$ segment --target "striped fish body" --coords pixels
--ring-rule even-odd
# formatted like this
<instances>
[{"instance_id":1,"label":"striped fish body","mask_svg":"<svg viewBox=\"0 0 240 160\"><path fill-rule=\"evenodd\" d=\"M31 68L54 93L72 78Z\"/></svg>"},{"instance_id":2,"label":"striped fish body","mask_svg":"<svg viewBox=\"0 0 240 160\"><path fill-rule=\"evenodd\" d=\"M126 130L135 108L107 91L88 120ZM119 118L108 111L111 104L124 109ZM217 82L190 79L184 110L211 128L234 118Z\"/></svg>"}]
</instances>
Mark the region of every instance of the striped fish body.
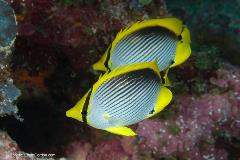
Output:
<instances>
[{"instance_id":1,"label":"striped fish body","mask_svg":"<svg viewBox=\"0 0 240 160\"><path fill-rule=\"evenodd\" d=\"M2 0L0 0L0 51L4 51L8 46L9 49L13 43L15 39L16 35L16 20L14 11L11 7L6 1Z\"/></svg>"},{"instance_id":2,"label":"striped fish body","mask_svg":"<svg viewBox=\"0 0 240 160\"><path fill-rule=\"evenodd\" d=\"M93 65L93 69L99 71L105 71L112 70L117 67L122 67L126 65L137 63L147 62L151 62L156 61L160 71L167 71L171 67L179 65L188 59L191 53L190 42L190 33L187 27L183 25L182 21L176 18L164 18L160 19L151 19L137 22L130 26L124 29L119 32L102 57L98 62Z\"/></svg>"},{"instance_id":3,"label":"striped fish body","mask_svg":"<svg viewBox=\"0 0 240 160\"><path fill-rule=\"evenodd\" d=\"M175 58L176 50L178 39L176 35L167 29L160 27L149 27L137 31L127 36L118 42L115 47L112 51L111 62L109 66L112 69L118 66L122 67L126 65L131 64L143 62L151 62L156 61L158 65L159 71L163 71L173 63Z\"/></svg>"},{"instance_id":4,"label":"striped fish body","mask_svg":"<svg viewBox=\"0 0 240 160\"><path fill-rule=\"evenodd\" d=\"M156 62L151 62L147 63L140 63L128 65L121 68L116 68L110 72L105 73L82 98L75 106L66 112L66 116L73 118L86 123L93 127L105 130L112 133L127 136L133 136L137 134L126 126L137 123L158 113L169 104L172 98L172 94L170 90L163 86L162 87L161 78Z\"/></svg>"},{"instance_id":5,"label":"striped fish body","mask_svg":"<svg viewBox=\"0 0 240 160\"><path fill-rule=\"evenodd\" d=\"M147 117L154 112L154 108L158 97L160 92L161 85L161 81L157 75L152 70L148 69L144 69L140 70L134 71L121 75L120 75L108 80L101 85L99 87L94 94L90 103L90 111L87 118L89 122L93 127L101 129L105 129L110 127L125 126L129 125L134 124L143 120Z\"/></svg>"}]
</instances>

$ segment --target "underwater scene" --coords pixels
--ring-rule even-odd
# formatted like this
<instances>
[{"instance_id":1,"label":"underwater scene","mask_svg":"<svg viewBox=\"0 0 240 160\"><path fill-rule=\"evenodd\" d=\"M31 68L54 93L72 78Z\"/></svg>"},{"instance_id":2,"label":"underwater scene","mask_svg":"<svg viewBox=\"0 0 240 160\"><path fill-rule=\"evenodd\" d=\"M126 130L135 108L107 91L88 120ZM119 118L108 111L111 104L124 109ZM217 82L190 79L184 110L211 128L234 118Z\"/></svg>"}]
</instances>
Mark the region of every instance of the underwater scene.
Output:
<instances>
[{"instance_id":1,"label":"underwater scene","mask_svg":"<svg viewBox=\"0 0 240 160\"><path fill-rule=\"evenodd\" d=\"M240 160L240 0L229 1L225 0L0 0L0 160Z\"/></svg>"}]
</instances>

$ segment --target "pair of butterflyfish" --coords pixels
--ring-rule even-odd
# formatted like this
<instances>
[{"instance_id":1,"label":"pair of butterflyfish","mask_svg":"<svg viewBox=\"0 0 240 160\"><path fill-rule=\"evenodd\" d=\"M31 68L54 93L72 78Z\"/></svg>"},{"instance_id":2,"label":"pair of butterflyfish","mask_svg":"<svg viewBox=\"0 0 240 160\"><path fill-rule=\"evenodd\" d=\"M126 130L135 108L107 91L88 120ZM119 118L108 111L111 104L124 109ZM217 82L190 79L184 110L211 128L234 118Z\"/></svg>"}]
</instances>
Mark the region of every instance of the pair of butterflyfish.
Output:
<instances>
[{"instance_id":1,"label":"pair of butterflyfish","mask_svg":"<svg viewBox=\"0 0 240 160\"><path fill-rule=\"evenodd\" d=\"M178 18L164 18L162 19L154 19L138 22L120 31L115 38L102 57L97 63L92 66L94 70L105 72L93 86L74 107L67 111L65 115L86 123L95 128L105 130L112 133L125 136L133 136L137 134L127 126L137 123L155 115L165 108L170 102L172 98L172 92L166 87L167 75L169 68L176 66L182 63L189 57L191 52L190 45L190 33L187 27ZM163 71L163 75L159 74Z\"/></svg>"}]
</instances>

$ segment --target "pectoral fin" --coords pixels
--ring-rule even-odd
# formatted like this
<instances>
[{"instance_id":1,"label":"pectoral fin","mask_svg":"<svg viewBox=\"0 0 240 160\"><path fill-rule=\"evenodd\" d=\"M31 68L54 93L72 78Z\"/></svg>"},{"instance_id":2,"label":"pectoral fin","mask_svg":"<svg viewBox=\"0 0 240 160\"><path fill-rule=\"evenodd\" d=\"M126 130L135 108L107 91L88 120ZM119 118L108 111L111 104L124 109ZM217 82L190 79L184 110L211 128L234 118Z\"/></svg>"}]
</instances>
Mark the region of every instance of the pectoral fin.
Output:
<instances>
[{"instance_id":1,"label":"pectoral fin","mask_svg":"<svg viewBox=\"0 0 240 160\"><path fill-rule=\"evenodd\" d=\"M163 76L165 83L164 81L164 86L171 86L171 83L168 77L168 74L170 67L164 71L164 76Z\"/></svg>"},{"instance_id":2,"label":"pectoral fin","mask_svg":"<svg viewBox=\"0 0 240 160\"><path fill-rule=\"evenodd\" d=\"M124 136L135 136L136 134L133 130L127 127L121 126L123 127L113 127L105 129L106 131L116 134Z\"/></svg>"},{"instance_id":3,"label":"pectoral fin","mask_svg":"<svg viewBox=\"0 0 240 160\"><path fill-rule=\"evenodd\" d=\"M171 83L167 75L165 78L164 76L165 82L164 86L171 86Z\"/></svg>"}]
</instances>

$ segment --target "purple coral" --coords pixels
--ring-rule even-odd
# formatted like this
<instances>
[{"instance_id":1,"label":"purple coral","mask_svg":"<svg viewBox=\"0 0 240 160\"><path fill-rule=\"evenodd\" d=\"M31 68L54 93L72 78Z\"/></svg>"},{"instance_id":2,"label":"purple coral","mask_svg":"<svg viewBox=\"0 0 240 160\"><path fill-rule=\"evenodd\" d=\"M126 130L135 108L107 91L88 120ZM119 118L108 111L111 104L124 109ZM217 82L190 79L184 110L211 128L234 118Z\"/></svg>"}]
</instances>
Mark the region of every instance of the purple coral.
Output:
<instances>
[{"instance_id":1,"label":"purple coral","mask_svg":"<svg viewBox=\"0 0 240 160\"><path fill-rule=\"evenodd\" d=\"M128 158L128 156L124 151L119 140L115 139L116 140L112 140L100 143L95 147L94 151L91 152L87 158L89 160L103 160L110 159L123 160L127 160Z\"/></svg>"},{"instance_id":2,"label":"purple coral","mask_svg":"<svg viewBox=\"0 0 240 160\"><path fill-rule=\"evenodd\" d=\"M235 137L240 136L239 129L240 131L240 92L239 88L240 84L240 70L236 69L233 73L227 70L220 69L222 70L217 71L217 77L211 78L211 82L226 89L224 92L217 95L204 94L199 97L192 95L188 95L176 96L174 103L172 106L175 113L175 115L169 119L162 121L157 119L153 119L141 122L137 130L138 134L143 141L139 144L144 147L141 149L148 149L156 152L162 156L169 156L173 154L180 156L184 155L194 159L208 159L212 157L216 159L227 159L227 151L223 148L219 149L215 147L216 141L213 133L220 132L224 132ZM179 133L174 133L171 128L179 129Z\"/></svg>"}]
</instances>

